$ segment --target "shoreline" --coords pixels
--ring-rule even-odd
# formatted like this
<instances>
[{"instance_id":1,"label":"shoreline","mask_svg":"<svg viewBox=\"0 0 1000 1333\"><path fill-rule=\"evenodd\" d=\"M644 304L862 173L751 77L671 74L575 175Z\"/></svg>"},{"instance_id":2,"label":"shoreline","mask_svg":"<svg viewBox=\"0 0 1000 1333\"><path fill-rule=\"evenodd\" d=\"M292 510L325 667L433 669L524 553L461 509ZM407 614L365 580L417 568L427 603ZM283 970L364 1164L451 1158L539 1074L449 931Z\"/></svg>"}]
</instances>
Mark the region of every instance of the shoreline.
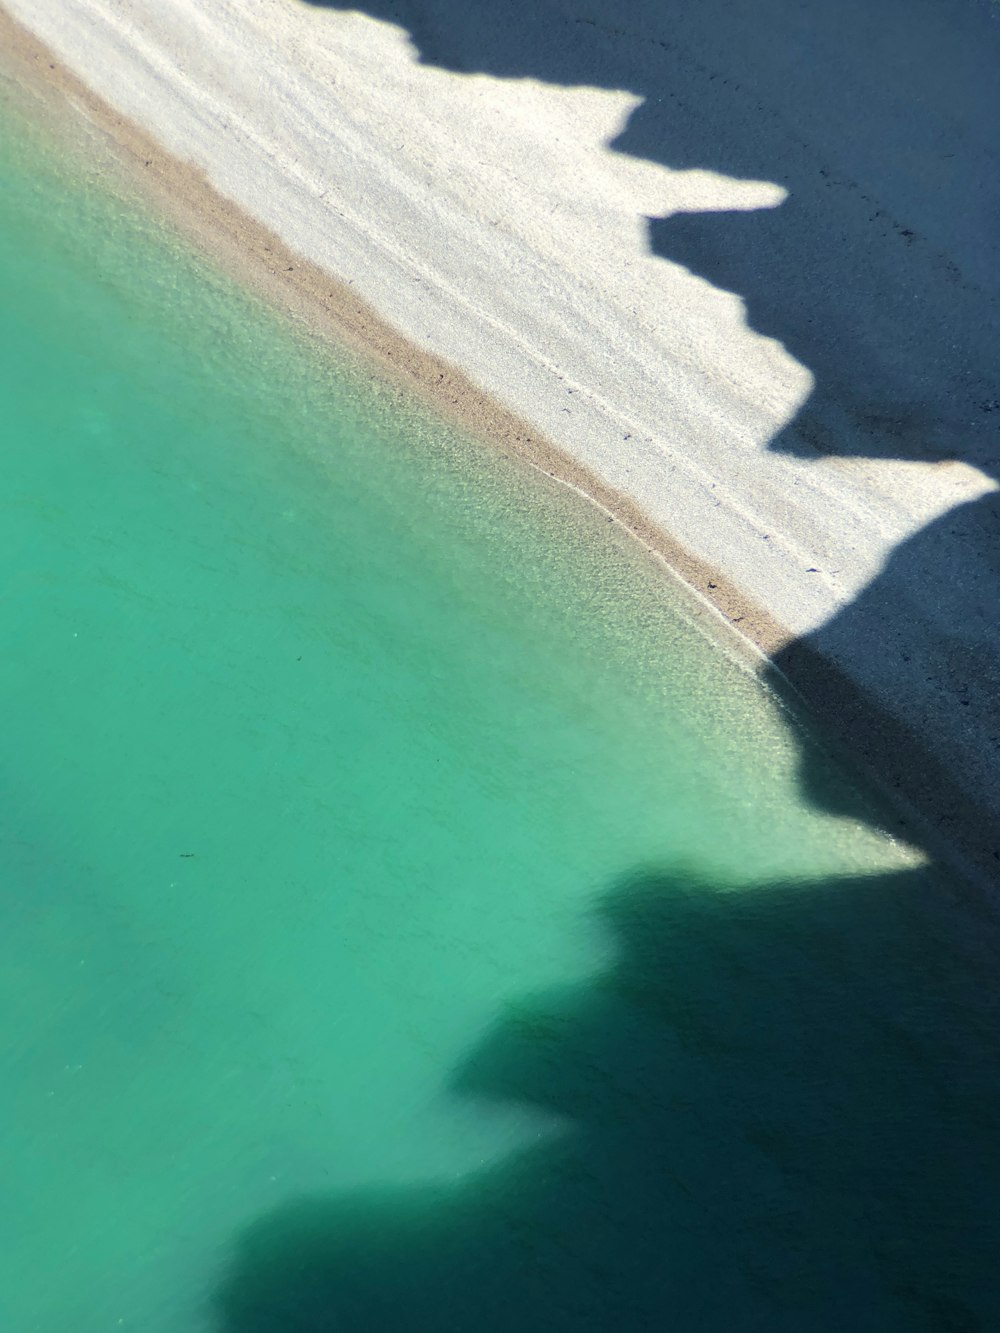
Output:
<instances>
[{"instance_id":1,"label":"shoreline","mask_svg":"<svg viewBox=\"0 0 1000 1333\"><path fill-rule=\"evenodd\" d=\"M305 337L342 351L426 404L438 416L572 490L620 524L684 585L692 602L709 609L726 646L754 664L758 674L781 699L793 698L821 735L823 746L873 784L887 805L883 827L988 883L996 864L979 840L988 814L971 787L939 760L917 735L837 663L815 651L717 565L708 562L649 515L635 497L623 492L490 394L450 360L421 347L398 330L347 282L297 251L268 226L222 194L199 167L176 156L151 133L115 109L4 9L0 9L0 36L5 44L4 62L48 108L54 125L65 122L67 100L121 167L127 188L149 199L157 211L225 271L287 316ZM798 664L775 665L776 655L796 648Z\"/></svg>"},{"instance_id":2,"label":"shoreline","mask_svg":"<svg viewBox=\"0 0 1000 1333\"><path fill-rule=\"evenodd\" d=\"M720 569L700 559L653 522L630 497L618 491L476 385L457 366L418 347L399 332L344 282L287 246L278 234L219 194L199 170L172 155L144 129L123 116L67 68L37 39L0 7L0 32L10 64L17 60L43 97L47 88L76 104L126 171L137 195L145 195L174 226L228 273L296 323L300 334L353 355L365 366L424 402L435 414L569 488L621 524L668 567L702 604L712 609L733 632L734 643L745 639L755 660L768 657L791 641L794 635L738 589Z\"/></svg>"}]
</instances>

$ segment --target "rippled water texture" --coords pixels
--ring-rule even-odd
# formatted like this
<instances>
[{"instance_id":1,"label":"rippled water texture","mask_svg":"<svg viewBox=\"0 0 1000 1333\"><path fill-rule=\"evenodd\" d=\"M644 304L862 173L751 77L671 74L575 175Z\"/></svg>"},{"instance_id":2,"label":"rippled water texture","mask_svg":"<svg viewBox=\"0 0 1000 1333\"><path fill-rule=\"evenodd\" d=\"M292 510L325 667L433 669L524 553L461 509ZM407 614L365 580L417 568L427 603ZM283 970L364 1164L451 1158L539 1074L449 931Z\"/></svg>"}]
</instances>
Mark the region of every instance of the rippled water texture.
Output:
<instances>
[{"instance_id":1,"label":"rippled water texture","mask_svg":"<svg viewBox=\"0 0 1000 1333\"><path fill-rule=\"evenodd\" d=\"M308 346L143 213L27 129L8 106L0 139L4 187L0 258L3 397L0 912L3 1173L0 1326L15 1333L280 1333L327 1330L527 1330L968 1328L992 1309L997 1135L991 935L911 851L805 803L796 776L804 732L708 635L684 595L607 520Z\"/></svg>"}]
</instances>

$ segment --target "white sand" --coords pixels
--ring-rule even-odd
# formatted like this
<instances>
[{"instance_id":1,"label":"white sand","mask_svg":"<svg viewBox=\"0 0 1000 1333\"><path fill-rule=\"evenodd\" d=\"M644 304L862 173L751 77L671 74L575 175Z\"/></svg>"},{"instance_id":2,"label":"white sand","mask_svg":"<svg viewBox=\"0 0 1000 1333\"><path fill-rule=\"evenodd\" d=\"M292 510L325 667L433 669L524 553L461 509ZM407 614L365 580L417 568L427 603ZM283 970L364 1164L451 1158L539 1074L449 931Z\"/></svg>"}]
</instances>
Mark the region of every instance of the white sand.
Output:
<instances>
[{"instance_id":1,"label":"white sand","mask_svg":"<svg viewBox=\"0 0 1000 1333\"><path fill-rule=\"evenodd\" d=\"M992 723L958 699L970 670L999 679L994 549L985 557L969 543L935 588L877 597L878 651L852 630L850 605L899 545L954 507L995 490L986 417L976 418L992 369L955 341L924 359L906 341L942 326L995 330L1000 271L997 236L1000 27L988 4L897 3L841 8L814 32L820 5L790 37L784 5L767 12L775 32L744 26L722 5L695 27L642 0L614 11L642 31L598 33L588 9L546 0L499 7L524 28L492 59L497 36L484 28L481 52L466 18L450 40L474 74L439 68L433 48L418 55L403 29L360 13L279 0L4 0L7 10L106 100L207 176L218 191L356 291L413 343L460 366L473 381L638 505L669 535L795 637L805 635L922 737L951 773L996 804L997 750L984 742ZM755 307L651 251L647 218L730 210L789 210L799 204L806 219L789 228L784 305L754 332ZM823 384L855 365L860 379L881 375L885 401L837 416L836 383L826 385L833 407L804 433L800 457L768 449ZM841 349L828 366L803 365L776 339L805 318L795 305L799 265L802 294ZM661 152L628 151L631 127L652 123L653 100L676 100L688 139L675 154L666 119ZM449 3L407 5L418 42L447 51ZM765 168L756 179L712 169L740 154ZM816 261L839 247L843 266L816 278ZM703 117L706 161L689 146ZM604 41L608 64L583 77ZM968 584L952 615L949 590ZM739 149L714 152L727 133ZM917 333L906 325L911 294Z\"/></svg>"}]
</instances>

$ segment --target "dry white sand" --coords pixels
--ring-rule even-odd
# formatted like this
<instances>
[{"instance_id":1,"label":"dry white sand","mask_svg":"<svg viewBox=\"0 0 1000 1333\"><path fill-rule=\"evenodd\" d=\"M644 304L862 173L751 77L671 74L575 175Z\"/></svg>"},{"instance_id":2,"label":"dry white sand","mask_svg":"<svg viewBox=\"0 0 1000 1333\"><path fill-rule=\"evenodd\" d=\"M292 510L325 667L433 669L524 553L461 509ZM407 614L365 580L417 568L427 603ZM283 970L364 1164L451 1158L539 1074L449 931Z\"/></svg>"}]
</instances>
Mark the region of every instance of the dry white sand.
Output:
<instances>
[{"instance_id":1,"label":"dry white sand","mask_svg":"<svg viewBox=\"0 0 1000 1333\"><path fill-rule=\"evenodd\" d=\"M283 0L3 0L7 10L86 85L304 259L339 279L414 346L461 369L469 381L627 501L621 512L645 515L690 579L796 678L816 703L834 696L856 745L877 705L891 725L866 756L883 780L933 809L935 789L954 784L947 824L971 846L998 805L1000 534L996 503L1000 171L995 146L1000 114L1000 21L988 2L813 4L671 6L628 0L611 9L533 0L488 6L428 0L399 5L373 0L366 13ZM792 639L804 640L805 655L779 651Z\"/></svg>"}]
</instances>

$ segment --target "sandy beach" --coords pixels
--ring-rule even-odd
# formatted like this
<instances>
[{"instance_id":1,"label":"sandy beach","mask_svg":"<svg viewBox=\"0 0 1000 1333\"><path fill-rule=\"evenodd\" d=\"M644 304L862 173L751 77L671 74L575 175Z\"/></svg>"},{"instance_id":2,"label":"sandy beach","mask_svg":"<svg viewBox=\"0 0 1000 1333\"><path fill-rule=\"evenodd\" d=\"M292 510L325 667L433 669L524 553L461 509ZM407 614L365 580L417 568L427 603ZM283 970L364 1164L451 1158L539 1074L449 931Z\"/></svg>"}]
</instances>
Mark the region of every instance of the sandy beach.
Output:
<instances>
[{"instance_id":1,"label":"sandy beach","mask_svg":"<svg viewBox=\"0 0 1000 1333\"><path fill-rule=\"evenodd\" d=\"M676 15L641 0L604 12L552 3L459 8L444 0L356 9L292 0L168 0L152 8L132 0L4 0L9 68L39 73L147 179L151 190L231 266L313 326L328 325L459 419L591 495L655 549L804 695L880 782L940 833L902 829L937 851L951 844L989 876L1000 871L1000 670L1000 315L999 10L974 0L944 11L887 0L875 9L775 3L744 17L719 4Z\"/></svg>"}]
</instances>

